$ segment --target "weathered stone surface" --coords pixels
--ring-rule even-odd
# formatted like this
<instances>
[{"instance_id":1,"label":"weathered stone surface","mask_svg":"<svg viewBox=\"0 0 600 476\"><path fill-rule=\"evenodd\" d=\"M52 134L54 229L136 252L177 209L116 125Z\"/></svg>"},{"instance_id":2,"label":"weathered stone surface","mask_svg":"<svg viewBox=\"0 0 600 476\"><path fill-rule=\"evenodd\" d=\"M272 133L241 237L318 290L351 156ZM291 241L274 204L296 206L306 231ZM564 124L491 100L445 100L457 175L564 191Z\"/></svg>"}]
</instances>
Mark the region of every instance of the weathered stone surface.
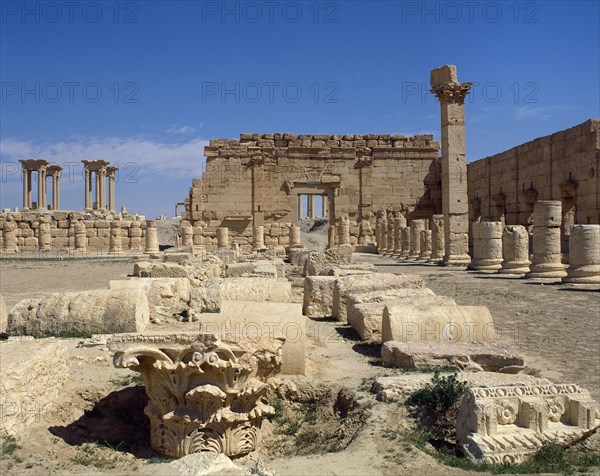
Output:
<instances>
[{"instance_id":1,"label":"weathered stone surface","mask_svg":"<svg viewBox=\"0 0 600 476\"><path fill-rule=\"evenodd\" d=\"M392 341L407 342L494 342L496 338L492 317L487 307L481 306L444 306L440 305L406 306L391 305L385 308L383 316L382 329L382 342Z\"/></svg>"},{"instance_id":2,"label":"weathered stone surface","mask_svg":"<svg viewBox=\"0 0 600 476\"><path fill-rule=\"evenodd\" d=\"M228 278L222 281L221 290L222 300L235 301L276 302L289 302L291 299L291 283L284 279L276 279L255 277L257 278Z\"/></svg>"},{"instance_id":3,"label":"weathered stone surface","mask_svg":"<svg viewBox=\"0 0 600 476\"><path fill-rule=\"evenodd\" d=\"M262 418L274 414L273 408L264 403L264 397L269 387L269 381L281 369L281 339L239 339L234 342L221 341L215 334L197 333L182 333L123 334L114 336L108 341L109 349L115 353L113 362L116 367L127 368L143 374L149 402L144 410L150 421L152 447L161 454L173 457L181 457L192 453L206 451L223 453L230 457L241 456L255 450L260 439Z\"/></svg>"},{"instance_id":4,"label":"weathered stone surface","mask_svg":"<svg viewBox=\"0 0 600 476\"><path fill-rule=\"evenodd\" d=\"M272 470L260 460L248 462L244 466L238 463L234 463L229 457L221 453L202 452L185 456L169 463L163 463L146 465L144 469L144 474L148 476L163 476L167 475L172 476L278 476L278 474Z\"/></svg>"},{"instance_id":5,"label":"weathered stone surface","mask_svg":"<svg viewBox=\"0 0 600 476\"><path fill-rule=\"evenodd\" d=\"M470 269L482 271L496 271L500 269L503 257L502 244L503 229L504 225L502 222L476 222L472 224L473 236L473 256L471 262L468 267Z\"/></svg>"},{"instance_id":6,"label":"weathered stone surface","mask_svg":"<svg viewBox=\"0 0 600 476\"><path fill-rule=\"evenodd\" d=\"M304 280L303 314L308 317L314 317L319 318L332 316L333 300L333 293L337 277L333 276L306 276Z\"/></svg>"},{"instance_id":7,"label":"weathered stone surface","mask_svg":"<svg viewBox=\"0 0 600 476\"><path fill-rule=\"evenodd\" d=\"M431 373L410 372L391 377L377 377L372 388L378 399L385 402L389 402L397 400L403 400L409 396L415 390L422 387L427 383L431 381ZM510 374L491 372L482 372L458 371L457 376L458 380L468 382L471 387L496 386L500 385L504 386L523 385L542 385L551 383L548 379L534 377L523 373L515 374Z\"/></svg>"},{"instance_id":8,"label":"weathered stone surface","mask_svg":"<svg viewBox=\"0 0 600 476\"><path fill-rule=\"evenodd\" d=\"M417 369L424 369L436 367L446 368L450 367L466 371L483 371L507 373L517 373L525 368L524 358L506 344L490 343L481 344L458 342L404 342L389 341L382 344L381 355L384 366Z\"/></svg>"},{"instance_id":9,"label":"weathered stone surface","mask_svg":"<svg viewBox=\"0 0 600 476\"><path fill-rule=\"evenodd\" d=\"M333 298L333 315L339 322L347 322L347 295L358 292L366 292L399 288L421 288L425 286L422 277L415 275L399 275L388 273L375 273L377 274L346 276L337 279L334 289Z\"/></svg>"},{"instance_id":10,"label":"weathered stone surface","mask_svg":"<svg viewBox=\"0 0 600 476\"><path fill-rule=\"evenodd\" d=\"M275 265L264 261L255 261L253 262L231 263L226 266L226 277L270 277L275 278L279 276Z\"/></svg>"},{"instance_id":11,"label":"weathered stone surface","mask_svg":"<svg viewBox=\"0 0 600 476\"><path fill-rule=\"evenodd\" d=\"M304 275L307 276L317 275L321 272L323 268L333 265L348 264L352 263L352 245L339 245L341 246L331 248L321 252L311 252L306 261L304 267Z\"/></svg>"},{"instance_id":12,"label":"weathered stone surface","mask_svg":"<svg viewBox=\"0 0 600 476\"><path fill-rule=\"evenodd\" d=\"M575 284L600 284L600 225L595 225L572 225L569 243L569 266L567 270L567 277L562 278L564 282Z\"/></svg>"},{"instance_id":13,"label":"weathered stone surface","mask_svg":"<svg viewBox=\"0 0 600 476\"><path fill-rule=\"evenodd\" d=\"M503 259L499 273L508 274L515 274L520 275L528 272L530 263L529 258L529 235L525 227L520 225L509 225L504 227L502 242L503 255Z\"/></svg>"},{"instance_id":14,"label":"weathered stone surface","mask_svg":"<svg viewBox=\"0 0 600 476\"><path fill-rule=\"evenodd\" d=\"M499 464L520 462L528 458L546 443L555 442L561 444L567 444L582 437L586 432L598 426L600 421L597 403L593 401L588 391L573 384L549 384L545 385L479 387L468 389L463 398L457 420L457 440L465 455L476 461Z\"/></svg>"},{"instance_id":15,"label":"weathered stone surface","mask_svg":"<svg viewBox=\"0 0 600 476\"><path fill-rule=\"evenodd\" d=\"M224 265L221 259L215 256L209 255L207 259L195 258L191 257L182 261L174 262L153 262L139 262L134 265L134 276L140 277L161 278L188 278L193 286L197 286L201 283L207 280L219 277L223 274ZM181 256L177 253L177 260Z\"/></svg>"},{"instance_id":16,"label":"weathered stone surface","mask_svg":"<svg viewBox=\"0 0 600 476\"><path fill-rule=\"evenodd\" d=\"M7 332L14 335L30 335L35 336L54 335L74 333L115 333L144 331L149 321L149 308L147 294L142 288L134 289L100 290L60 293L55 293L40 299L27 299L20 302L13 307L9 315Z\"/></svg>"},{"instance_id":17,"label":"weathered stone surface","mask_svg":"<svg viewBox=\"0 0 600 476\"><path fill-rule=\"evenodd\" d=\"M62 398L61 390L69 375L68 360L68 350L58 341L51 338L40 340L11 340L0 343L0 415L0 435L10 435L15 436L26 433L25 428L42 419L50 426L54 423L58 424L61 413L67 414L72 409L61 406Z\"/></svg>"},{"instance_id":18,"label":"weathered stone surface","mask_svg":"<svg viewBox=\"0 0 600 476\"><path fill-rule=\"evenodd\" d=\"M195 287L191 289L189 305L190 309L190 320L195 321L201 317L197 314L206 313L215 313L220 311L222 299L221 291L223 279L216 279L205 282L201 287Z\"/></svg>"},{"instance_id":19,"label":"weathered stone surface","mask_svg":"<svg viewBox=\"0 0 600 476\"><path fill-rule=\"evenodd\" d=\"M347 310L348 322L358 334L362 340L370 340L381 339L381 335L383 314L386 305L392 306L411 305L456 305L455 301L451 298L446 296L426 295L417 294L403 298L389 298L381 302L361 303L349 304Z\"/></svg>"},{"instance_id":20,"label":"weathered stone surface","mask_svg":"<svg viewBox=\"0 0 600 476\"><path fill-rule=\"evenodd\" d=\"M527 277L532 278L561 278L566 276L566 272L562 264L561 243L561 231L560 227L561 219L561 201L542 200L535 203L533 215L534 224L533 235L533 255L529 273L527 273Z\"/></svg>"},{"instance_id":21,"label":"weathered stone surface","mask_svg":"<svg viewBox=\"0 0 600 476\"><path fill-rule=\"evenodd\" d=\"M8 315L8 310L4 299L2 295L0 293L0 332L5 332L7 323Z\"/></svg>"},{"instance_id":22,"label":"weathered stone surface","mask_svg":"<svg viewBox=\"0 0 600 476\"><path fill-rule=\"evenodd\" d=\"M178 313L187 308L190 300L191 285L189 279L185 278L149 278L127 280L111 280L109 283L109 289L134 289L140 286L146 287L149 305L165 307L172 309L174 313Z\"/></svg>"},{"instance_id":23,"label":"weathered stone surface","mask_svg":"<svg viewBox=\"0 0 600 476\"><path fill-rule=\"evenodd\" d=\"M204 314L200 321L200 331L217 334L222 340L233 341L248 339L284 339L282 350L283 361L281 370L283 374L296 375L304 375L305 369L306 319L302 314L302 305L293 303L275 302L222 301L219 314Z\"/></svg>"},{"instance_id":24,"label":"weathered stone surface","mask_svg":"<svg viewBox=\"0 0 600 476\"><path fill-rule=\"evenodd\" d=\"M361 274L376 273L377 271L376 267L371 263L357 263L353 264L342 264L334 266L327 267L321 270L319 274L321 276L343 276L355 274Z\"/></svg>"}]
</instances>

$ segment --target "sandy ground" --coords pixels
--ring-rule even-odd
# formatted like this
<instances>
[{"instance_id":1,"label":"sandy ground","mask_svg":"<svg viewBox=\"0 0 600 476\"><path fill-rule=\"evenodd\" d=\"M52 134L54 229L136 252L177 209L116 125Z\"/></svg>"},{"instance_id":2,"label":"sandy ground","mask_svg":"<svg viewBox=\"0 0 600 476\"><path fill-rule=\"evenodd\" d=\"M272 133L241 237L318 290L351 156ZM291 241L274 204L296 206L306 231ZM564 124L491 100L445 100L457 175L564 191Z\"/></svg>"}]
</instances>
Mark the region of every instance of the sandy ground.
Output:
<instances>
[{"instance_id":1,"label":"sandy ground","mask_svg":"<svg viewBox=\"0 0 600 476\"><path fill-rule=\"evenodd\" d=\"M144 427L143 392L125 381L133 372L113 369L111 356L104 347L77 348L78 339L63 339L70 352L71 379L63 392L63 402L71 411L37 422L19 440L20 447L11 459L0 459L0 471L7 474L156 474L156 465L150 465L153 453L149 446L147 431ZM431 266L402 264L387 258L371 255L355 255L356 260L372 262L383 272L420 274L437 294L452 296L461 305L488 305L502 341L509 341L527 357L529 366L543 377L562 382L573 382L588 388L596 399L600 399L600 293L589 290L577 291L561 286L547 285ZM371 407L366 425L348 448L341 452L271 459L263 454L269 466L282 475L453 475L477 474L443 466L426 454L389 437L390 433L401 434L404 428L402 408L377 401L363 382L376 376L399 374L399 369L385 369L376 363L370 348L358 342L350 329L335 322L308 320L307 377L313 381L346 386L356 391L360 399ZM70 261L44 260L0 260L0 290L10 307L23 298L59 291L107 288L109 280L125 278L134 269L132 260L90 259ZM124 440L124 448L93 445L94 441L110 440L116 436ZM294 302L301 302L301 288L295 287ZM178 329L194 328L192 324L174 324ZM95 407L94 417L84 414Z\"/></svg>"}]
</instances>

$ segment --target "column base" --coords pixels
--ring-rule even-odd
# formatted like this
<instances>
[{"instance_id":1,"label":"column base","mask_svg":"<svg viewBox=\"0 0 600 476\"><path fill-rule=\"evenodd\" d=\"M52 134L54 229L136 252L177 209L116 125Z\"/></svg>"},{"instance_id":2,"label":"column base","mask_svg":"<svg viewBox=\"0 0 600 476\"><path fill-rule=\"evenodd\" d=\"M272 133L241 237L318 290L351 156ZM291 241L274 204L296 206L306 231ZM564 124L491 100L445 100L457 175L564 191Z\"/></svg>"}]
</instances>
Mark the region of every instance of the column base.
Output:
<instances>
[{"instance_id":1,"label":"column base","mask_svg":"<svg viewBox=\"0 0 600 476\"><path fill-rule=\"evenodd\" d=\"M441 264L444 266L467 267L471 262L471 257L468 255L457 255L453 256L444 256Z\"/></svg>"},{"instance_id":2,"label":"column base","mask_svg":"<svg viewBox=\"0 0 600 476\"><path fill-rule=\"evenodd\" d=\"M495 260L473 260L468 264L468 269L472 270L481 271L486 271L495 272L501 269L501 261Z\"/></svg>"},{"instance_id":3,"label":"column base","mask_svg":"<svg viewBox=\"0 0 600 476\"><path fill-rule=\"evenodd\" d=\"M567 276L567 273L564 267L561 263L544 263L540 264L530 265L530 272L526 274L526 278L562 278Z\"/></svg>"},{"instance_id":4,"label":"column base","mask_svg":"<svg viewBox=\"0 0 600 476\"><path fill-rule=\"evenodd\" d=\"M529 267L531 263L528 261L521 262L503 262L501 266L503 266L498 271L498 273L505 274L524 275L530 271Z\"/></svg>"},{"instance_id":5,"label":"column base","mask_svg":"<svg viewBox=\"0 0 600 476\"><path fill-rule=\"evenodd\" d=\"M585 265L574 268L571 267L567 269L567 276L562 279L564 283L577 284L587 284L600 285L600 265Z\"/></svg>"}]
</instances>

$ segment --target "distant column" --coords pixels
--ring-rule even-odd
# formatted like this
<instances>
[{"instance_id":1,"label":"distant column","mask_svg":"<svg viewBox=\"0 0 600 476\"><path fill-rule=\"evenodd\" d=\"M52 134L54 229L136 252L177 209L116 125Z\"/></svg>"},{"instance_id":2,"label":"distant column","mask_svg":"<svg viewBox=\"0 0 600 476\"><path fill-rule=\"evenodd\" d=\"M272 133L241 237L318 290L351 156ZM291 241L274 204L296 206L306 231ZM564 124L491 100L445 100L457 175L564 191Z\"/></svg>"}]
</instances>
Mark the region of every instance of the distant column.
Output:
<instances>
[{"instance_id":1,"label":"distant column","mask_svg":"<svg viewBox=\"0 0 600 476\"><path fill-rule=\"evenodd\" d=\"M46 180L46 168L44 165L40 170L39 174L40 174L41 181L42 185L42 195L40 200L38 197L38 201L41 202L41 208L45 210L47 210L47 201Z\"/></svg>"},{"instance_id":2,"label":"distant column","mask_svg":"<svg viewBox=\"0 0 600 476\"><path fill-rule=\"evenodd\" d=\"M29 172L25 169L23 167L22 171L23 175L23 208L24 210L29 208L28 197L29 184L28 182L29 176Z\"/></svg>"},{"instance_id":3,"label":"distant column","mask_svg":"<svg viewBox=\"0 0 600 476\"><path fill-rule=\"evenodd\" d=\"M145 253L149 254L152 253L159 253L158 236L156 225L156 222L153 220L146 220L146 246Z\"/></svg>"},{"instance_id":4,"label":"distant column","mask_svg":"<svg viewBox=\"0 0 600 476\"><path fill-rule=\"evenodd\" d=\"M229 246L229 232L227 227L219 227L216 231L217 243L217 247L221 249L224 248L228 248Z\"/></svg>"},{"instance_id":5,"label":"distant column","mask_svg":"<svg viewBox=\"0 0 600 476\"><path fill-rule=\"evenodd\" d=\"M350 245L350 225L348 217L343 216L339 218L339 245Z\"/></svg>"},{"instance_id":6,"label":"distant column","mask_svg":"<svg viewBox=\"0 0 600 476\"><path fill-rule=\"evenodd\" d=\"M418 259L420 261L429 261L431 257L432 247L432 230L422 230L420 233L420 253Z\"/></svg>"},{"instance_id":7,"label":"distant column","mask_svg":"<svg viewBox=\"0 0 600 476\"><path fill-rule=\"evenodd\" d=\"M430 261L435 263L442 261L444 256L445 250L444 225L444 215L440 214L436 214L432 216L430 223L430 227L432 231L432 251Z\"/></svg>"},{"instance_id":8,"label":"distant column","mask_svg":"<svg viewBox=\"0 0 600 476\"><path fill-rule=\"evenodd\" d=\"M502 246L503 226L503 222L475 222L472 227L473 235L473 257L471 262L468 267L471 269L482 271L496 271L500 269L503 257Z\"/></svg>"},{"instance_id":9,"label":"distant column","mask_svg":"<svg viewBox=\"0 0 600 476\"><path fill-rule=\"evenodd\" d=\"M397 215L399 216L394 217L394 238L393 257L400 257L402 252L402 229L406 227L406 221L405 217L401 214Z\"/></svg>"},{"instance_id":10,"label":"distant column","mask_svg":"<svg viewBox=\"0 0 600 476\"><path fill-rule=\"evenodd\" d=\"M115 208L115 177L114 172L109 174L108 179L109 177L109 187L108 192L109 200L109 210L114 212Z\"/></svg>"},{"instance_id":11,"label":"distant column","mask_svg":"<svg viewBox=\"0 0 600 476\"><path fill-rule=\"evenodd\" d=\"M95 189L95 197L94 206L95 210L100 208L100 177L98 171L94 171L95 175L95 180L96 184Z\"/></svg>"},{"instance_id":12,"label":"distant column","mask_svg":"<svg viewBox=\"0 0 600 476\"><path fill-rule=\"evenodd\" d=\"M85 177L84 182L85 180L84 189L84 197L85 203L84 208L86 209L90 209L91 207L91 174L87 167L85 167Z\"/></svg>"},{"instance_id":13,"label":"distant column","mask_svg":"<svg viewBox=\"0 0 600 476\"><path fill-rule=\"evenodd\" d=\"M256 251L263 250L267 247L265 247L264 236L264 226L254 226L253 229L253 250Z\"/></svg>"},{"instance_id":14,"label":"distant column","mask_svg":"<svg viewBox=\"0 0 600 476\"><path fill-rule=\"evenodd\" d=\"M421 239L420 232L426 229L426 220L422 219L411 220L410 227L410 252L408 258L411 259L418 259L421 251Z\"/></svg>"},{"instance_id":15,"label":"distant column","mask_svg":"<svg viewBox=\"0 0 600 476\"><path fill-rule=\"evenodd\" d=\"M99 204L99 209L106 209L107 204L106 201L106 168L103 167L96 173L99 174L100 180Z\"/></svg>"},{"instance_id":16,"label":"distant column","mask_svg":"<svg viewBox=\"0 0 600 476\"><path fill-rule=\"evenodd\" d=\"M31 209L32 207L32 172L31 170L27 170L27 198L28 208Z\"/></svg>"},{"instance_id":17,"label":"distant column","mask_svg":"<svg viewBox=\"0 0 600 476\"><path fill-rule=\"evenodd\" d=\"M456 66L446 65L431 71L431 92L435 94L439 100L441 109L442 162L442 207L444 216L445 252L443 263L447 265L467 265L471 261L468 252L468 225L467 164L466 156L464 99L471 89L472 83L459 83L457 79Z\"/></svg>"},{"instance_id":18,"label":"distant column","mask_svg":"<svg viewBox=\"0 0 600 476\"><path fill-rule=\"evenodd\" d=\"M307 210L307 218L314 218L314 195L308 195Z\"/></svg>"},{"instance_id":19,"label":"distant column","mask_svg":"<svg viewBox=\"0 0 600 476\"><path fill-rule=\"evenodd\" d=\"M121 222L117 220L110 221L109 253L120 253L122 250L122 241L121 226Z\"/></svg>"},{"instance_id":20,"label":"distant column","mask_svg":"<svg viewBox=\"0 0 600 476\"><path fill-rule=\"evenodd\" d=\"M327 195L322 195L322 217L325 218L327 217L328 213L328 199Z\"/></svg>"},{"instance_id":21,"label":"distant column","mask_svg":"<svg viewBox=\"0 0 600 476\"><path fill-rule=\"evenodd\" d=\"M44 184L41 169L37 170L38 177L37 175L38 181L37 202L37 206L38 210L42 208L42 198L44 191Z\"/></svg>"},{"instance_id":22,"label":"distant column","mask_svg":"<svg viewBox=\"0 0 600 476\"><path fill-rule=\"evenodd\" d=\"M387 233L387 245L386 255L392 256L394 251L395 237L395 227L393 215L394 214L390 213L387 222L388 226Z\"/></svg>"},{"instance_id":23,"label":"distant column","mask_svg":"<svg viewBox=\"0 0 600 476\"><path fill-rule=\"evenodd\" d=\"M300 227L296 225L292 225L290 228L289 235L289 245L292 246L297 246L301 245L301 232Z\"/></svg>"}]
</instances>

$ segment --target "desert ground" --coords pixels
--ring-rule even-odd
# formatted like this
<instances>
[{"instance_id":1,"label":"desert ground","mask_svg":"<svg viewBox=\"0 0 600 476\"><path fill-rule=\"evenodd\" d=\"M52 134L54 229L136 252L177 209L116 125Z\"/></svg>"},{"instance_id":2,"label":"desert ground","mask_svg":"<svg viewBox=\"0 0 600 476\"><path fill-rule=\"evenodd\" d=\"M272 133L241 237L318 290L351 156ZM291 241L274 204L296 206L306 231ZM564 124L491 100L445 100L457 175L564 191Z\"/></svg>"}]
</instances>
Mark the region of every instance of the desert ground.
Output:
<instances>
[{"instance_id":1,"label":"desert ground","mask_svg":"<svg viewBox=\"0 0 600 476\"><path fill-rule=\"evenodd\" d=\"M383 368L378 357L380 345L361 343L350 327L328 320L310 320L308 324L307 368L305 377L282 376L281 380L303 392L318 392L334 397L317 399L316 410L323 418L322 428L316 427L314 442L300 449L277 430L277 422L267 422L263 449L243 458L242 463L259 458L280 475L312 474L341 475L445 474L450 475L469 474L461 469L444 466L428 454L416 448L402 437L412 427L403 406L377 401L370 385L377 376L403 375L403 370ZM11 456L0 461L4 474L165 474L167 461L150 448L148 430L143 411L146 401L142 386L136 386L135 373L113 368L111 355L103 345L78 346L80 338L62 339L70 352L71 379L64 390L61 411L40 417L17 441L18 447ZM536 283L521 279L510 279L430 265L403 264L396 260L375 255L355 254L354 261L373 263L380 272L420 274L435 294L451 296L461 305L486 305L491 311L500 340L514 345L528 360L527 378L545 378L559 382L572 382L589 389L596 401L600 396L600 294L597 290ZM110 279L122 279L132 272L135 257L120 259L98 258L71 260L29 260L7 259L0 262L0 289L9 307L25 297L39 296L52 292L106 288ZM354 400L362 410L354 428L326 428L338 425L329 407L341 388L349 388ZM195 330L197 323L162 322L157 328ZM302 278L291 276L295 303L302 300ZM331 452L331 439L340 444ZM430 375L420 375L424 382Z\"/></svg>"}]
</instances>

